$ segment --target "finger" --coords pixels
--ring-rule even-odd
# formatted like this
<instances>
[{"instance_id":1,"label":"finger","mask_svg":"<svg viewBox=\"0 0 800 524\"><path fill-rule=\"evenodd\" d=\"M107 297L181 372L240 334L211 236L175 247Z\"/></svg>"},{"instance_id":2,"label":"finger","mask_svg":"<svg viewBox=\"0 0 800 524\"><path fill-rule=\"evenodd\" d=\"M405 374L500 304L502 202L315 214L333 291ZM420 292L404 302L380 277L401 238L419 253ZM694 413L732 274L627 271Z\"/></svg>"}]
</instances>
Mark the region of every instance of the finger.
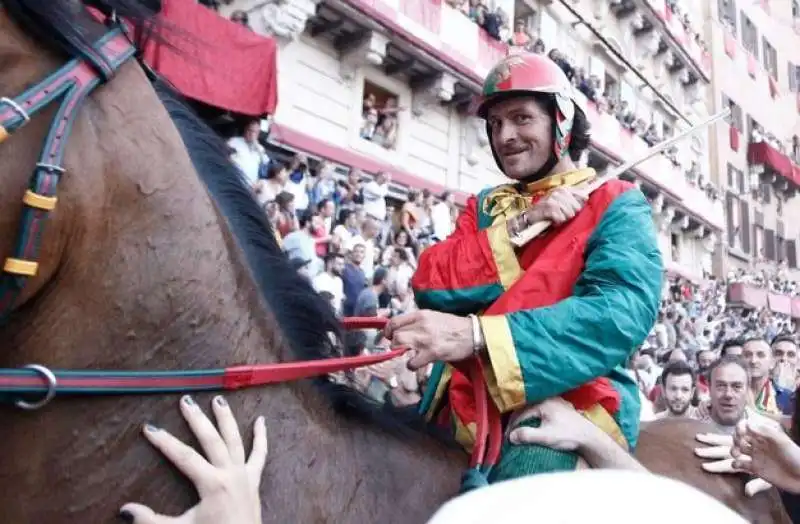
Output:
<instances>
[{"instance_id":1,"label":"finger","mask_svg":"<svg viewBox=\"0 0 800 524\"><path fill-rule=\"evenodd\" d=\"M144 426L144 435L149 442L167 458L190 480L197 485L205 478L214 474L214 468L208 463L204 457L191 447L185 444L166 431L149 425Z\"/></svg>"},{"instance_id":2,"label":"finger","mask_svg":"<svg viewBox=\"0 0 800 524\"><path fill-rule=\"evenodd\" d=\"M733 445L733 440L732 436L709 433L696 434L695 438L699 441L706 444L714 446L729 446L729 447Z\"/></svg>"},{"instance_id":3,"label":"finger","mask_svg":"<svg viewBox=\"0 0 800 524\"><path fill-rule=\"evenodd\" d=\"M545 445L551 440L549 434L541 428L523 427L514 429L509 435L509 441L513 444L517 445L528 444L540 444Z\"/></svg>"},{"instance_id":4,"label":"finger","mask_svg":"<svg viewBox=\"0 0 800 524\"><path fill-rule=\"evenodd\" d=\"M721 446L715 446L717 447L695 448L695 453L698 457L710 459L727 459L731 458L731 447Z\"/></svg>"},{"instance_id":5,"label":"finger","mask_svg":"<svg viewBox=\"0 0 800 524\"><path fill-rule=\"evenodd\" d=\"M215 415L220 434L227 447L229 455L235 465L245 464L245 454L243 442L239 431L238 424L226 400L221 396L216 396L212 403L212 409Z\"/></svg>"},{"instance_id":6,"label":"finger","mask_svg":"<svg viewBox=\"0 0 800 524\"><path fill-rule=\"evenodd\" d=\"M153 510L146 506L134 503L130 503L123 506L120 510L120 514L125 520L134 524L174 524L178 522L177 518L156 514Z\"/></svg>"},{"instance_id":7,"label":"finger","mask_svg":"<svg viewBox=\"0 0 800 524\"><path fill-rule=\"evenodd\" d=\"M733 463L734 459L728 459L712 462L702 464L702 468L706 471L712 473L719 473L726 474L739 473L739 471L734 468Z\"/></svg>"},{"instance_id":8,"label":"finger","mask_svg":"<svg viewBox=\"0 0 800 524\"><path fill-rule=\"evenodd\" d=\"M773 486L768 482L760 478L756 478L746 483L745 488L745 492L746 496L751 497L759 493L770 489Z\"/></svg>"},{"instance_id":9,"label":"finger","mask_svg":"<svg viewBox=\"0 0 800 524\"><path fill-rule=\"evenodd\" d=\"M412 355L407 364L407 368L412 371L415 371L435 361L436 359L435 355L431 351L417 350Z\"/></svg>"},{"instance_id":10,"label":"finger","mask_svg":"<svg viewBox=\"0 0 800 524\"><path fill-rule=\"evenodd\" d=\"M231 459L225 443L212 423L189 395L183 397L180 403L180 409L188 425L189 425L209 460L213 465L220 466L229 464Z\"/></svg>"},{"instance_id":11,"label":"finger","mask_svg":"<svg viewBox=\"0 0 800 524\"><path fill-rule=\"evenodd\" d=\"M260 485L260 481L262 476L268 454L268 446L267 429L264 416L259 416L254 425L254 432L253 447L249 456L246 467L248 471L250 479L256 486Z\"/></svg>"},{"instance_id":12,"label":"finger","mask_svg":"<svg viewBox=\"0 0 800 524\"><path fill-rule=\"evenodd\" d=\"M396 331L404 328L415 323L418 319L417 312L405 314L396 316L390 319L384 331L384 335L391 340Z\"/></svg>"},{"instance_id":13,"label":"finger","mask_svg":"<svg viewBox=\"0 0 800 524\"><path fill-rule=\"evenodd\" d=\"M732 466L735 470L750 473L752 472L752 458L748 455L742 454L732 461Z\"/></svg>"},{"instance_id":14,"label":"finger","mask_svg":"<svg viewBox=\"0 0 800 524\"><path fill-rule=\"evenodd\" d=\"M510 430L512 430L519 426L521 423L532 418L542 418L542 410L541 405L535 405L530 407L519 413L511 422L510 426Z\"/></svg>"}]
</instances>

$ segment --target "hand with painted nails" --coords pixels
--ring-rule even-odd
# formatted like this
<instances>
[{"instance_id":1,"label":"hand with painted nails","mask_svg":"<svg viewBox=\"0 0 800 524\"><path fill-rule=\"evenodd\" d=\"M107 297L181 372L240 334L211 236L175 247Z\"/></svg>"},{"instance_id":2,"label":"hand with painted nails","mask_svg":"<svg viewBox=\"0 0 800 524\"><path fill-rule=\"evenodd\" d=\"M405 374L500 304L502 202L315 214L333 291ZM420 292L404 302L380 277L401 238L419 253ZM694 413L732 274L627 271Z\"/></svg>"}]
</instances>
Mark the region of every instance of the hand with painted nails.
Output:
<instances>
[{"instance_id":1,"label":"hand with painted nails","mask_svg":"<svg viewBox=\"0 0 800 524\"><path fill-rule=\"evenodd\" d=\"M123 519L134 524L262 524L259 487L267 455L267 437L264 417L258 417L254 427L253 448L247 460L237 422L223 397L216 397L211 405L217 422L218 430L193 400L187 396L180 401L181 412L196 437L208 459L167 432L149 425L144 427L144 434L148 441L174 463L195 485L201 501L181 516L173 517L158 514L148 507L138 504L127 504L121 508L120 514Z\"/></svg>"}]
</instances>

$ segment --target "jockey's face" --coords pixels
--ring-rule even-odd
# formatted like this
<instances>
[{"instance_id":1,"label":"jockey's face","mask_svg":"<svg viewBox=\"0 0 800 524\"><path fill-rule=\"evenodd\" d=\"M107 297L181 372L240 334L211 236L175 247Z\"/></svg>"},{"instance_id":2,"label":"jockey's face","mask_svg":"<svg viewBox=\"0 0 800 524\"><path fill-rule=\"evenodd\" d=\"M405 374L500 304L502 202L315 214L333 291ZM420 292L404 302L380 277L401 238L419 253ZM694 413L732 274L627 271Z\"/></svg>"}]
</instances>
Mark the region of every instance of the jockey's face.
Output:
<instances>
[{"instance_id":1,"label":"jockey's face","mask_svg":"<svg viewBox=\"0 0 800 524\"><path fill-rule=\"evenodd\" d=\"M497 155L503 172L509 177L516 180L527 178L542 168L547 161L553 149L552 120L543 107L531 95L498 102L489 108L487 120L491 133L492 146Z\"/></svg>"},{"instance_id":2,"label":"jockey's face","mask_svg":"<svg viewBox=\"0 0 800 524\"><path fill-rule=\"evenodd\" d=\"M747 401L748 385L748 376L746 370L736 363L728 363L719 366L712 371L710 378L710 385L711 417L718 423L725 426L734 426L743 417Z\"/></svg>"},{"instance_id":3,"label":"jockey's face","mask_svg":"<svg viewBox=\"0 0 800 524\"><path fill-rule=\"evenodd\" d=\"M664 386L664 393L668 408L671 413L675 415L683 415L690 405L694 390L694 386L691 374L668 374Z\"/></svg>"}]
</instances>

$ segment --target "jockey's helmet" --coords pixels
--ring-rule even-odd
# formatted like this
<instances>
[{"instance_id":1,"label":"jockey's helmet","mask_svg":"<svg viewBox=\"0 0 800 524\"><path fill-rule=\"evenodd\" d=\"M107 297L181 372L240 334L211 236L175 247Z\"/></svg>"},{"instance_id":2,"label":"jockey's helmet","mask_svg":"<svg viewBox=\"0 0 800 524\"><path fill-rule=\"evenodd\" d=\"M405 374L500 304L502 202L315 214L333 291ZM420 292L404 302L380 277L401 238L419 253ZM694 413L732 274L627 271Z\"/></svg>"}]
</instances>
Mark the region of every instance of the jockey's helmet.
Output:
<instances>
[{"instance_id":1,"label":"jockey's helmet","mask_svg":"<svg viewBox=\"0 0 800 524\"><path fill-rule=\"evenodd\" d=\"M495 103L519 96L536 95L539 100L546 100L553 120L553 148L551 158L540 172L545 168L549 172L555 164L568 153L577 110L582 113L581 118L585 119L585 113L569 80L558 64L545 55L529 53L520 53L507 56L492 69L485 80L481 96L478 101L477 114L480 118L487 119L490 108ZM492 143L492 152L498 165L502 169L497 154ZM491 128L487 120L487 133L491 141Z\"/></svg>"}]
</instances>

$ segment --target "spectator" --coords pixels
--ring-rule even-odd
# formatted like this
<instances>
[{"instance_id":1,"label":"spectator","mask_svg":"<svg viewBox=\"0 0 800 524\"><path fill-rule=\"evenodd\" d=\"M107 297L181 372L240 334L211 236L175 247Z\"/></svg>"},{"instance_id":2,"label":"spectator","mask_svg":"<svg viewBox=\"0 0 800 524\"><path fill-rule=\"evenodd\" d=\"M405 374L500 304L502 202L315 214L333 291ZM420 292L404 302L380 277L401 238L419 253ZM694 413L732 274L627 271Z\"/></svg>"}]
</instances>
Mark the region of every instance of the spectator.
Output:
<instances>
[{"instance_id":1,"label":"spectator","mask_svg":"<svg viewBox=\"0 0 800 524\"><path fill-rule=\"evenodd\" d=\"M289 176L286 190L294 196L294 206L297 213L302 213L308 210L310 202L309 199L309 181L308 162L306 156L299 153L292 158L288 168Z\"/></svg>"},{"instance_id":2,"label":"spectator","mask_svg":"<svg viewBox=\"0 0 800 524\"><path fill-rule=\"evenodd\" d=\"M233 151L231 158L232 162L237 166L243 175L249 187L254 187L259 179L262 170L266 170L266 167L270 160L264 148L258 141L261 130L259 120L250 120L245 125L241 135L233 137L228 140L227 144Z\"/></svg>"},{"instance_id":3,"label":"spectator","mask_svg":"<svg viewBox=\"0 0 800 524\"><path fill-rule=\"evenodd\" d=\"M661 376L664 392L665 410L656 414L656 419L667 418L698 418L699 416L696 408L690 405L695 394L696 380L694 371L687 362L680 360L670 362L665 368Z\"/></svg>"},{"instance_id":4,"label":"spectator","mask_svg":"<svg viewBox=\"0 0 800 524\"><path fill-rule=\"evenodd\" d=\"M320 200L317 205L317 209L322 219L324 231L327 233L332 233L334 228L334 217L336 213L336 207L334 201L327 199Z\"/></svg>"},{"instance_id":5,"label":"spectator","mask_svg":"<svg viewBox=\"0 0 800 524\"><path fill-rule=\"evenodd\" d=\"M357 220L358 216L354 210L348 209L341 210L339 224L334 228L331 243L337 249L343 252L351 248L352 241L355 237L360 236L360 229Z\"/></svg>"},{"instance_id":6,"label":"spectator","mask_svg":"<svg viewBox=\"0 0 800 524\"><path fill-rule=\"evenodd\" d=\"M410 263L408 252L404 249L400 247L393 247L389 266L388 281L388 286L390 293L394 296L405 296L411 292L410 282L414 272L414 268Z\"/></svg>"},{"instance_id":7,"label":"spectator","mask_svg":"<svg viewBox=\"0 0 800 524\"><path fill-rule=\"evenodd\" d=\"M797 388L798 352L798 346L793 336L789 334L781 334L774 338L771 345L773 349L773 354L775 362L772 374L773 379L778 386L784 389L793 390Z\"/></svg>"},{"instance_id":8,"label":"spectator","mask_svg":"<svg viewBox=\"0 0 800 524\"><path fill-rule=\"evenodd\" d=\"M371 279L374 272L376 244L377 236L380 230L378 221L371 217L366 217L362 223L360 234L355 236L351 239L351 246L347 247L352 250L352 245L363 245L365 248L365 254L360 265L367 279Z\"/></svg>"},{"instance_id":9,"label":"spectator","mask_svg":"<svg viewBox=\"0 0 800 524\"><path fill-rule=\"evenodd\" d=\"M296 258L305 261L309 261L309 265L308 272L311 278L315 277L321 269L319 260L316 249L317 242L312 233L312 227L316 214L304 213L299 220L295 218L298 224L298 228L283 236L283 248L290 258Z\"/></svg>"},{"instance_id":10,"label":"spectator","mask_svg":"<svg viewBox=\"0 0 800 524\"><path fill-rule=\"evenodd\" d=\"M276 161L270 163L266 173L266 177L260 179L256 182L254 190L258 201L260 205L265 206L267 203L276 201L277 195L286 191L288 179L288 171L285 164Z\"/></svg>"},{"instance_id":11,"label":"spectator","mask_svg":"<svg viewBox=\"0 0 800 524\"><path fill-rule=\"evenodd\" d=\"M778 418L783 414L791 415L793 407L793 391L784 389L777 385L770 377L775 363L771 347L763 337L752 335L744 341L742 356L749 368L749 405L761 414L771 417Z\"/></svg>"},{"instance_id":12,"label":"spectator","mask_svg":"<svg viewBox=\"0 0 800 524\"><path fill-rule=\"evenodd\" d=\"M316 176L311 189L311 204L316 206L325 200L329 200L335 204L337 197L337 185L334 177L335 169L329 162L321 162L318 167Z\"/></svg>"},{"instance_id":13,"label":"spectator","mask_svg":"<svg viewBox=\"0 0 800 524\"><path fill-rule=\"evenodd\" d=\"M363 185L362 190L363 204L365 213L376 220L383 222L387 217L387 209L386 198L389 193L389 188L390 176L386 171L381 171L377 173L375 180L370 181Z\"/></svg>"},{"instance_id":14,"label":"spectator","mask_svg":"<svg viewBox=\"0 0 800 524\"><path fill-rule=\"evenodd\" d=\"M525 48L530 45L532 40L525 26L525 21L522 19L517 19L514 27L514 31L507 43L512 46Z\"/></svg>"},{"instance_id":15,"label":"spectator","mask_svg":"<svg viewBox=\"0 0 800 524\"><path fill-rule=\"evenodd\" d=\"M350 247L349 258L345 264L342 275L344 294L343 310L344 316L353 316L357 300L360 293L367 286L367 278L361 267L361 265L365 256L366 248L364 244L355 244Z\"/></svg>"},{"instance_id":16,"label":"spectator","mask_svg":"<svg viewBox=\"0 0 800 524\"><path fill-rule=\"evenodd\" d=\"M300 227L294 204L294 195L285 191L278 194L275 201L278 206L276 223L278 231L283 238Z\"/></svg>"},{"instance_id":17,"label":"spectator","mask_svg":"<svg viewBox=\"0 0 800 524\"><path fill-rule=\"evenodd\" d=\"M435 241L441 241L446 239L452 232L454 228L453 218L453 209L455 205L453 194L448 191L442 193L438 202L433 205L430 211L430 217L432 225L433 237L431 238Z\"/></svg>"},{"instance_id":18,"label":"spectator","mask_svg":"<svg viewBox=\"0 0 800 524\"><path fill-rule=\"evenodd\" d=\"M312 283L314 288L319 292L327 292L331 294L331 302L337 314L341 314L343 309L344 297L344 286L342 276L345 265L345 259L340 253L329 253L324 260L324 270L313 278Z\"/></svg>"}]
</instances>

